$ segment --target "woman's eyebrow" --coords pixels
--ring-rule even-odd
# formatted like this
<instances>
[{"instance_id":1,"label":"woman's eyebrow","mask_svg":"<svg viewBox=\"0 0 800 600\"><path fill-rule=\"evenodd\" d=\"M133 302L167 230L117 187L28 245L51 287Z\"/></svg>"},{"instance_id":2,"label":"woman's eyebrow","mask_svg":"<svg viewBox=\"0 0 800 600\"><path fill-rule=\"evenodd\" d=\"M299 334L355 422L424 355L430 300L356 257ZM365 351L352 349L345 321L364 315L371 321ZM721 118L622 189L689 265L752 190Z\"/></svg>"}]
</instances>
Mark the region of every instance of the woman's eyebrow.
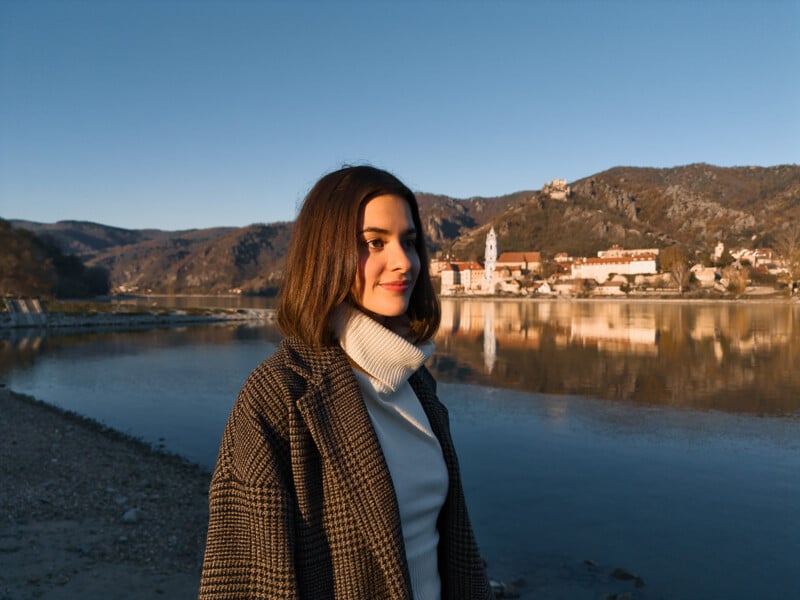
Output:
<instances>
[{"instance_id":1,"label":"woman's eyebrow","mask_svg":"<svg viewBox=\"0 0 800 600\"><path fill-rule=\"evenodd\" d=\"M366 233L377 233L385 235L390 235L391 231L383 228L375 227L366 227L358 232L359 235ZM401 233L402 236L416 235L418 231L414 228L410 228Z\"/></svg>"}]
</instances>

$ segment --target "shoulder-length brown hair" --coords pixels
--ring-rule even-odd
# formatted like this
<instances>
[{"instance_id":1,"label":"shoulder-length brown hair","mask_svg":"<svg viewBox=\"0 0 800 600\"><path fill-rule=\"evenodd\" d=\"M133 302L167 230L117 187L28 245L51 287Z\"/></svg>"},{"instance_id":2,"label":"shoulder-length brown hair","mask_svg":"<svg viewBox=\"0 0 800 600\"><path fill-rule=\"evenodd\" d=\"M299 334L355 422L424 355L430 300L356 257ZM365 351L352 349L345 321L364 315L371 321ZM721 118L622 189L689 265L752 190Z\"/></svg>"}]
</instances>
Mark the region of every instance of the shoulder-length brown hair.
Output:
<instances>
[{"instance_id":1,"label":"shoulder-length brown hair","mask_svg":"<svg viewBox=\"0 0 800 600\"><path fill-rule=\"evenodd\" d=\"M420 271L411 295L407 313L418 342L427 340L437 331L440 319L440 307L430 279L428 256L416 198L412 191L394 176L386 171L370 166L349 166L323 176L308 193L295 223L286 263L285 273L277 310L277 324L285 335L297 337L312 348L333 344L330 321L333 310L344 301L356 302L352 294L358 271L358 220L360 207L370 199L383 195L398 195L407 201L417 233L415 245L420 261Z\"/></svg>"}]
</instances>

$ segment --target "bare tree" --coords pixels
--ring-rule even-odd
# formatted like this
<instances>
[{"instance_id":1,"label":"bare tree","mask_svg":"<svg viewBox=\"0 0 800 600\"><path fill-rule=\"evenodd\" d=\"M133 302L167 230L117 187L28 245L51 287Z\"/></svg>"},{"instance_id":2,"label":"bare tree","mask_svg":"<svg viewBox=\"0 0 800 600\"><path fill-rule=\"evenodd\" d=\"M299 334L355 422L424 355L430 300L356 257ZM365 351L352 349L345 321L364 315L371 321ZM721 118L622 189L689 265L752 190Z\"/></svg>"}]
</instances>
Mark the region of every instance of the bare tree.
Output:
<instances>
[{"instance_id":1,"label":"bare tree","mask_svg":"<svg viewBox=\"0 0 800 600\"><path fill-rule=\"evenodd\" d=\"M788 281L789 293L791 294L794 289L794 285L800 278L800 223L794 222L786 225L775 234L775 249L781 257L788 274Z\"/></svg>"},{"instance_id":2,"label":"bare tree","mask_svg":"<svg viewBox=\"0 0 800 600\"><path fill-rule=\"evenodd\" d=\"M750 268L737 265L731 265L723 269L722 278L727 281L727 290L737 296L738 296L744 293L749 282L749 278Z\"/></svg>"},{"instance_id":3,"label":"bare tree","mask_svg":"<svg viewBox=\"0 0 800 600\"><path fill-rule=\"evenodd\" d=\"M689 257L688 252L681 246L672 246L664 249L661 253L660 260L662 271L670 273L671 280L678 288L680 294L682 294L689 284L691 276Z\"/></svg>"}]
</instances>

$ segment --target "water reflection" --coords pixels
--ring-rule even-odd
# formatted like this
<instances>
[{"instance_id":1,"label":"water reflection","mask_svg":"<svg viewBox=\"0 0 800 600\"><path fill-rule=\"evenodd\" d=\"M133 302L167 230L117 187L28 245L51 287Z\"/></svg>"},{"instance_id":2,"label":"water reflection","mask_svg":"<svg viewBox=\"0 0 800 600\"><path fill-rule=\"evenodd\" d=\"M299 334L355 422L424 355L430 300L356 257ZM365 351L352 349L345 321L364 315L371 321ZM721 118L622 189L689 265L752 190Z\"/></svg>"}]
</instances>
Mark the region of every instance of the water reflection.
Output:
<instances>
[{"instance_id":1,"label":"water reflection","mask_svg":"<svg viewBox=\"0 0 800 600\"><path fill-rule=\"evenodd\" d=\"M436 339L438 349L431 362L432 369L442 381L463 382L557 394L573 394L618 400L762 414L800 414L800 304L774 303L579 302L509 302L443 299L442 324Z\"/></svg>"},{"instance_id":2,"label":"water reflection","mask_svg":"<svg viewBox=\"0 0 800 600\"><path fill-rule=\"evenodd\" d=\"M282 338L274 327L264 327L261 323L247 324L215 323L153 329L98 331L74 329L69 331L34 329L9 329L0 331L0 377L14 369L21 370L32 367L40 355L47 354L69 355L72 359L106 356L134 355L167 348L198 346L224 346L249 341L266 341L275 344Z\"/></svg>"},{"instance_id":3,"label":"water reflection","mask_svg":"<svg viewBox=\"0 0 800 600\"><path fill-rule=\"evenodd\" d=\"M491 301L443 299L442 324L436 339L437 349L429 364L439 380L551 394L577 395L647 404L655 404L769 415L800 415L800 303L732 303L589 301ZM73 356L135 353L178 346L231 344L258 339L276 343L281 337L274 327L223 324L122 332L0 330L0 376L14 368L29 368L41 353L68 349Z\"/></svg>"}]
</instances>

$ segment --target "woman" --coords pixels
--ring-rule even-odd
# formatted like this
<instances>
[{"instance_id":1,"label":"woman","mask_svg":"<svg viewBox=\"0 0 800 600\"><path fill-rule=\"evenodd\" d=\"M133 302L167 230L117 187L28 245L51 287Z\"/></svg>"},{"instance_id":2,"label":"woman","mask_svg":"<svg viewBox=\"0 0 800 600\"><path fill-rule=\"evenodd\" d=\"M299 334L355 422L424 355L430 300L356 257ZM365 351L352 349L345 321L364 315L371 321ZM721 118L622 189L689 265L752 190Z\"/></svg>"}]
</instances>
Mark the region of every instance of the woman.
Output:
<instances>
[{"instance_id":1,"label":"woman","mask_svg":"<svg viewBox=\"0 0 800 600\"><path fill-rule=\"evenodd\" d=\"M277 351L252 372L241 391L225 429L210 491L210 519L200 592L200 598L409 599L415 600L492 598L469 520L445 409L435 396L435 381L422 364L434 350L430 339L439 325L439 305L430 280L421 223L414 194L394 176L371 166L347 167L324 176L308 194L295 224L276 321L286 336Z\"/></svg>"}]
</instances>

